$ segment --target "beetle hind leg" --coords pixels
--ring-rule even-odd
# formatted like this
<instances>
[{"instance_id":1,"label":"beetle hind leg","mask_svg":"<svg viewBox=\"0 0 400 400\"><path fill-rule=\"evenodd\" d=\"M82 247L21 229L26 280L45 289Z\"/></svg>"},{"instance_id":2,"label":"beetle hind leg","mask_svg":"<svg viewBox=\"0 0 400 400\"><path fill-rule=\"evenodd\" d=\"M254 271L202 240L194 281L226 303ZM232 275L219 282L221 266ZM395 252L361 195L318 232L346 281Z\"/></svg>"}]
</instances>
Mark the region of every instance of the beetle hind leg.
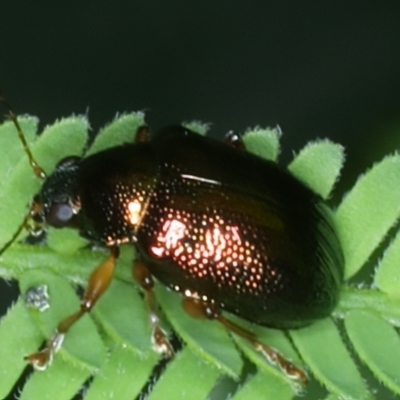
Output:
<instances>
[{"instance_id":1,"label":"beetle hind leg","mask_svg":"<svg viewBox=\"0 0 400 400\"><path fill-rule=\"evenodd\" d=\"M195 318L204 318L217 321L223 325L229 331L241 337L251 344L252 346L266 358L269 363L276 366L289 378L304 385L308 382L307 376L303 370L299 368L284 357L281 353L261 342L255 334L226 318L222 315L216 304L204 302L195 298L188 297L184 297L182 303L184 310L191 316Z\"/></svg>"},{"instance_id":2,"label":"beetle hind leg","mask_svg":"<svg viewBox=\"0 0 400 400\"><path fill-rule=\"evenodd\" d=\"M226 318L221 315L217 318L219 322L230 331L243 338L249 342L252 346L266 358L269 363L278 367L287 377L304 385L309 381L305 372L286 359L281 353L261 342L256 335Z\"/></svg>"},{"instance_id":3,"label":"beetle hind leg","mask_svg":"<svg viewBox=\"0 0 400 400\"><path fill-rule=\"evenodd\" d=\"M153 347L157 352L168 358L173 356L174 352L173 347L169 341L166 333L161 327L159 318L157 312L157 302L153 291L154 281L149 271L141 261L135 261L132 272L134 279L143 290L145 298L145 303L147 307L149 316L149 321L152 328L152 334L151 339Z\"/></svg>"}]
</instances>

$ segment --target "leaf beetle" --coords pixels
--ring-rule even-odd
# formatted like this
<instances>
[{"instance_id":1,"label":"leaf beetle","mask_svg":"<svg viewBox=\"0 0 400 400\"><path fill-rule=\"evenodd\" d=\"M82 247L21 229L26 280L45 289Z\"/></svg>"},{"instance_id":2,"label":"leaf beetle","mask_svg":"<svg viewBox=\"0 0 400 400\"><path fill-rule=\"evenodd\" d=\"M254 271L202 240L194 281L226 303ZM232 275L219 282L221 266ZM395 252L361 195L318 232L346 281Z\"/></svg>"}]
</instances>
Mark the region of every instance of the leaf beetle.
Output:
<instances>
[{"instance_id":1,"label":"leaf beetle","mask_svg":"<svg viewBox=\"0 0 400 400\"><path fill-rule=\"evenodd\" d=\"M16 117L9 107L9 117L13 121L35 174L45 181L32 203L29 212L13 237L0 249L0 255L13 243L29 221L34 232L40 232L48 226L77 228L82 236L109 249L109 257L92 272L79 310L59 323L55 333L43 349L25 358L38 369L44 369L51 361L71 326L93 307L111 282L121 244L131 243L136 248L138 256L133 269L133 277L143 290L153 330L152 341L156 350L168 356L174 353L157 315L156 302L153 290L154 278L169 288L182 294L182 305L189 315L218 321L230 331L244 338L288 376L301 382L308 380L305 373L273 349L260 342L255 335L223 315L223 310L254 323L278 329L292 329L304 326L329 315L337 303L343 276L343 255L330 209L320 197L290 174L275 164L240 149L243 145L237 137L230 139L231 146L199 135L182 126L172 126L162 129L151 141L147 126L139 128L134 142L105 150L84 158L68 157L60 161L49 176L39 167L30 151Z\"/></svg>"}]
</instances>

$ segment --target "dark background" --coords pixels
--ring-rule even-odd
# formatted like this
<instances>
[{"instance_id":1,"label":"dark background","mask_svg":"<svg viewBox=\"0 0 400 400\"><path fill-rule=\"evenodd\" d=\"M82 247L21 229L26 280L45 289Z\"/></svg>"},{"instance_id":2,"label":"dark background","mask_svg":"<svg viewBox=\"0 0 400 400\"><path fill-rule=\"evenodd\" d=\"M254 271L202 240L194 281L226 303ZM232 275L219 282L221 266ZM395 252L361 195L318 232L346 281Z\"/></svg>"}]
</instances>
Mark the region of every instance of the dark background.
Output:
<instances>
[{"instance_id":1,"label":"dark background","mask_svg":"<svg viewBox=\"0 0 400 400\"><path fill-rule=\"evenodd\" d=\"M308 140L326 136L346 145L347 161L342 189L375 160L399 148L400 138L400 1L353 2L237 1L222 0L204 1L108 1L102 0L61 2L54 6L42 1L26 2L13 0L0 2L0 86L17 113L28 113L39 117L43 125L51 123L57 118L88 111L94 132L121 111L146 110L148 124L156 128L168 123L196 119L213 123L213 134L220 137L231 128L239 132L250 126L280 125L283 131L283 161L289 161L293 151L298 151ZM0 311L4 313L11 296L8 285L0 285L0 298L6 299Z\"/></svg>"},{"instance_id":2,"label":"dark background","mask_svg":"<svg viewBox=\"0 0 400 400\"><path fill-rule=\"evenodd\" d=\"M400 121L400 1L355 2L345 6L345 2L243 1L216 0L210 1L96 1L64 1L54 7L42 6L40 2L7 1L0 6L0 86L17 112L25 112L39 116L43 123L50 123L62 116L88 111L94 130L112 119L118 111L146 110L152 127L194 118L213 123L214 133L221 135L230 128L240 132L248 126L278 124L282 127L285 155L299 149L309 139L326 136L342 141L348 148L349 160L361 157L358 150L361 143L364 154L367 146L377 146L383 139L385 124Z\"/></svg>"}]
</instances>

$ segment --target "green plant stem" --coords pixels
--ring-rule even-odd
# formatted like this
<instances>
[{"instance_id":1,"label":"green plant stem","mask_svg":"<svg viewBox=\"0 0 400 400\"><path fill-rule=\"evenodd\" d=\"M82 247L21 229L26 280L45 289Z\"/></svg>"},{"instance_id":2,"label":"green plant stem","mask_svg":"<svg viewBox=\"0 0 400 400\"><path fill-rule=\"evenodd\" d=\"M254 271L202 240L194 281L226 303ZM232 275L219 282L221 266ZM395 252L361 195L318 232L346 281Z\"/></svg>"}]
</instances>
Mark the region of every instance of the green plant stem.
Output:
<instances>
[{"instance_id":1,"label":"green plant stem","mask_svg":"<svg viewBox=\"0 0 400 400\"><path fill-rule=\"evenodd\" d=\"M72 281L79 284L86 285L88 277L93 270L106 258L108 253L103 251L94 251L90 249L82 249L71 255L65 255L58 253L46 246L40 246L19 244L15 244L6 252L0 256L0 277L4 279L19 279L22 273L28 270L38 268L47 268ZM118 264L122 264L129 260L129 268L118 268L115 275L118 278L125 281L132 281L130 269L130 264L132 260L132 255L128 252L122 251Z\"/></svg>"}]
</instances>

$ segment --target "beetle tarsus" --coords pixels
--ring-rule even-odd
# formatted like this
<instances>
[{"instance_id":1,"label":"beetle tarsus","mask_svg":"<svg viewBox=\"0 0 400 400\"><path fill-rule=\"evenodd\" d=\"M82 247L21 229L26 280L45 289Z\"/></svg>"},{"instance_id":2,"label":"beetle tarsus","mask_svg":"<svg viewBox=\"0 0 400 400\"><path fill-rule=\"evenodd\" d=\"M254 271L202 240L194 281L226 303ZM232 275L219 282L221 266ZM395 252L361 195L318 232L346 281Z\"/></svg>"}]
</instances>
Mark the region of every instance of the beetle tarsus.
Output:
<instances>
[{"instance_id":1,"label":"beetle tarsus","mask_svg":"<svg viewBox=\"0 0 400 400\"><path fill-rule=\"evenodd\" d=\"M284 357L279 352L272 348L260 342L256 341L253 344L254 348L262 354L268 361L271 364L278 367L287 377L294 381L298 382L302 385L306 385L308 383L308 379L307 375L303 370L296 366Z\"/></svg>"},{"instance_id":2,"label":"beetle tarsus","mask_svg":"<svg viewBox=\"0 0 400 400\"><path fill-rule=\"evenodd\" d=\"M46 370L46 368L50 365L51 365L53 357L53 353L50 349L46 347L46 348L38 352L29 355L24 357L25 361L32 365L35 370L42 371Z\"/></svg>"},{"instance_id":3,"label":"beetle tarsus","mask_svg":"<svg viewBox=\"0 0 400 400\"><path fill-rule=\"evenodd\" d=\"M166 358L171 358L174 354L174 350L172 346L167 337L167 335L165 331L157 324L154 328L152 334L152 340L153 348L154 348L156 352L161 354Z\"/></svg>"},{"instance_id":4,"label":"beetle tarsus","mask_svg":"<svg viewBox=\"0 0 400 400\"><path fill-rule=\"evenodd\" d=\"M290 379L303 385L307 384L308 380L307 375L298 367L285 358L281 353L259 341L259 340L255 334L220 315L218 321L230 331L241 337L247 341L266 358L269 363L276 366Z\"/></svg>"},{"instance_id":5,"label":"beetle tarsus","mask_svg":"<svg viewBox=\"0 0 400 400\"><path fill-rule=\"evenodd\" d=\"M35 370L44 371L52 362L54 354L59 350L63 342L65 334L58 331L51 339L47 341L45 348L40 351L36 352L24 357L24 359L34 367Z\"/></svg>"},{"instance_id":6,"label":"beetle tarsus","mask_svg":"<svg viewBox=\"0 0 400 400\"><path fill-rule=\"evenodd\" d=\"M233 131L228 131L225 135L224 140L226 144L230 146L239 150L245 150L245 146L242 137Z\"/></svg>"}]
</instances>

